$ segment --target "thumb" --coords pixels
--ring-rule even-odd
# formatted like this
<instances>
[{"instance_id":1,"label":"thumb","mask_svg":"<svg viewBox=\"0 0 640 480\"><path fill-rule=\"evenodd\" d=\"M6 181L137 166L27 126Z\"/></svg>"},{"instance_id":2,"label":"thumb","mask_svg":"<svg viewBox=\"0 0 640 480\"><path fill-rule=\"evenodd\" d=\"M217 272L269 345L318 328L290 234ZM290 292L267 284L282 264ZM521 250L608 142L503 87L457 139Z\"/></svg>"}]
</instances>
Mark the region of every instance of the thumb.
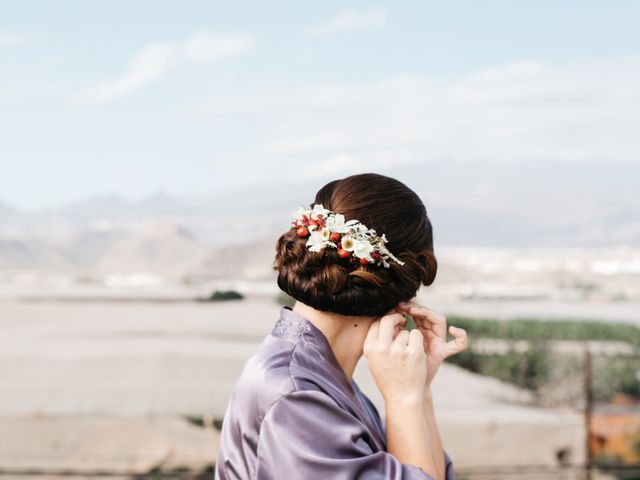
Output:
<instances>
[{"instance_id":1,"label":"thumb","mask_svg":"<svg viewBox=\"0 0 640 480\"><path fill-rule=\"evenodd\" d=\"M445 345L445 358L449 356L454 354L459 353L467 348L469 343L467 333L464 329L450 325L449 328L449 332L454 336L454 340L448 341Z\"/></svg>"}]
</instances>

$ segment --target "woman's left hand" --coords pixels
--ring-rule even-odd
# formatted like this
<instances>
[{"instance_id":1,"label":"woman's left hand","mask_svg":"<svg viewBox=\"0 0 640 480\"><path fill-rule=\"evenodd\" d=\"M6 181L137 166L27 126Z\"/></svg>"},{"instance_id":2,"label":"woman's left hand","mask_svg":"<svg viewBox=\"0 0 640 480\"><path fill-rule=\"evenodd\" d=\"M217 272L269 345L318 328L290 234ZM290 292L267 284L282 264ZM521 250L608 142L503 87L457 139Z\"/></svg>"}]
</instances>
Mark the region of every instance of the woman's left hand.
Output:
<instances>
[{"instance_id":1,"label":"woman's left hand","mask_svg":"<svg viewBox=\"0 0 640 480\"><path fill-rule=\"evenodd\" d=\"M412 316L418 329L423 333L425 351L427 355L427 388L429 388L434 377L440 365L447 357L465 350L468 346L468 341L467 332L463 329L458 327L450 326L448 330L455 339L447 342L446 331L447 333L446 317L424 306L419 305L414 302L400 302L395 308L399 313L408 314Z\"/></svg>"}]
</instances>

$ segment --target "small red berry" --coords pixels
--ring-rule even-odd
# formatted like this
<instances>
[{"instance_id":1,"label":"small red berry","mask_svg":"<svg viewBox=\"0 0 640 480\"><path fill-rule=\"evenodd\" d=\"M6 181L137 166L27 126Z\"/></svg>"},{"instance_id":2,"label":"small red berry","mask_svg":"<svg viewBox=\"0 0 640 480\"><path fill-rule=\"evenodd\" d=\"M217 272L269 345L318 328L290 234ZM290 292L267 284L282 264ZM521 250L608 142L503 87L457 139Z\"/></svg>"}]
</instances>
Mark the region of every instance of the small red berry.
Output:
<instances>
[{"instance_id":1,"label":"small red berry","mask_svg":"<svg viewBox=\"0 0 640 480\"><path fill-rule=\"evenodd\" d=\"M367 259L365 258L360 258L360 264L364 265L368 263L369 263Z\"/></svg>"},{"instance_id":2,"label":"small red berry","mask_svg":"<svg viewBox=\"0 0 640 480\"><path fill-rule=\"evenodd\" d=\"M376 251L372 252L372 257L376 260L380 259L381 257L381 253L379 251Z\"/></svg>"},{"instance_id":3,"label":"small red berry","mask_svg":"<svg viewBox=\"0 0 640 480\"><path fill-rule=\"evenodd\" d=\"M341 236L339 232L332 232L330 235L330 240L334 242L338 242L340 240Z\"/></svg>"},{"instance_id":4,"label":"small red berry","mask_svg":"<svg viewBox=\"0 0 640 480\"><path fill-rule=\"evenodd\" d=\"M340 248L338 251L338 253L341 258L345 258L350 256L350 252L344 249Z\"/></svg>"},{"instance_id":5,"label":"small red berry","mask_svg":"<svg viewBox=\"0 0 640 480\"><path fill-rule=\"evenodd\" d=\"M308 229L304 226L302 226L298 228L296 232L299 237L306 237L308 234Z\"/></svg>"}]
</instances>

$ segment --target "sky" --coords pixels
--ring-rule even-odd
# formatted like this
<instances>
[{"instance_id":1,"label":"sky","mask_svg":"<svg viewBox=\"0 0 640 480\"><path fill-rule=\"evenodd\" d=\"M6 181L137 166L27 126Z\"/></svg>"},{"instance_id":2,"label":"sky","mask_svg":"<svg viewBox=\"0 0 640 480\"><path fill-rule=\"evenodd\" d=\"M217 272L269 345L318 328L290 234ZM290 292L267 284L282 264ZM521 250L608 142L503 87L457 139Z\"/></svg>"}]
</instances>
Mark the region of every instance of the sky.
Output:
<instances>
[{"instance_id":1,"label":"sky","mask_svg":"<svg viewBox=\"0 0 640 480\"><path fill-rule=\"evenodd\" d=\"M107 193L135 199L161 191L183 197L287 180L339 177L365 170L391 174L400 165L428 165L435 162L611 162L640 162L640 3L631 1L514 2L510 1L307 2L119 1L3 1L0 23L0 201L25 209L41 209Z\"/></svg>"}]
</instances>

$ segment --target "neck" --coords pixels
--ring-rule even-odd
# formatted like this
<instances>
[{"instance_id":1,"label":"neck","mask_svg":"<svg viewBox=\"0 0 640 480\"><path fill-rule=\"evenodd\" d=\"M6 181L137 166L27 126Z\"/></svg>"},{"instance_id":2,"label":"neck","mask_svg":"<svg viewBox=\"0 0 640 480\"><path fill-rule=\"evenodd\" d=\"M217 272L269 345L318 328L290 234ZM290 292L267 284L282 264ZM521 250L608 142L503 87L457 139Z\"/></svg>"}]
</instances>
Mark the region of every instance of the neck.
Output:
<instances>
[{"instance_id":1,"label":"neck","mask_svg":"<svg viewBox=\"0 0 640 480\"><path fill-rule=\"evenodd\" d=\"M378 317L362 316L349 316L318 310L297 301L292 309L306 318L312 323L325 335L338 362L349 380L352 381L354 370L363 352L363 344L370 326Z\"/></svg>"}]
</instances>

